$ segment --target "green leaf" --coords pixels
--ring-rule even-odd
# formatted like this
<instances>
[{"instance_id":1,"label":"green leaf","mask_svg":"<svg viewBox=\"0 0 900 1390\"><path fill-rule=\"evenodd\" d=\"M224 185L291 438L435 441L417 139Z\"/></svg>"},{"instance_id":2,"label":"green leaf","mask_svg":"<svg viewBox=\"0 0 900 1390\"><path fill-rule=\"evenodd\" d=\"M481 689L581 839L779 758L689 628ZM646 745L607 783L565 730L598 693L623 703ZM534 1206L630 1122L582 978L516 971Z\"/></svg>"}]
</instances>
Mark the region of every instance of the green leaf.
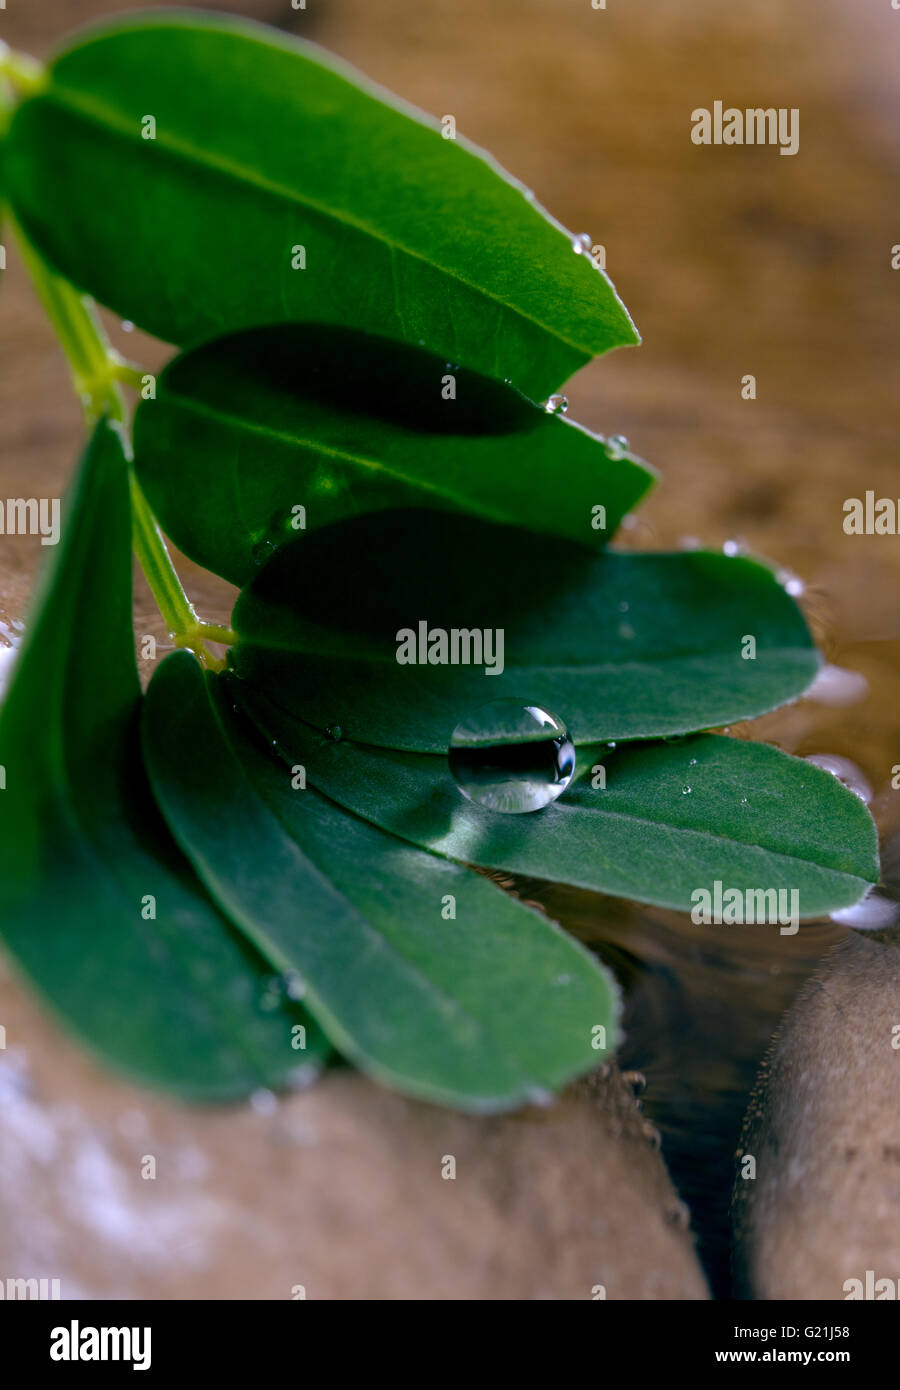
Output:
<instances>
[{"instance_id":1,"label":"green leaf","mask_svg":"<svg viewBox=\"0 0 900 1390\"><path fill-rule=\"evenodd\" d=\"M828 772L770 746L710 735L609 749L604 746L580 749L576 779L556 803L533 815L497 815L462 798L443 758L334 741L284 714L242 682L231 683L244 708L291 763L304 766L308 779L331 799L402 838L459 861L560 882L665 907L689 911L695 889L711 891L717 879L728 888L798 890L800 917L815 917L855 903L879 877L876 828L864 804Z\"/></svg>"},{"instance_id":2,"label":"green leaf","mask_svg":"<svg viewBox=\"0 0 900 1390\"><path fill-rule=\"evenodd\" d=\"M444 139L438 122L394 100L316 47L243 21L172 13L140 16L90 31L51 64L46 89L21 106L12 125L8 174L16 213L41 252L80 287L154 335L185 347L235 329L290 320L339 324L430 347L449 360L515 383L536 399L547 394L592 356L639 339L606 275L572 249L571 236L489 158L461 139Z\"/></svg>"},{"instance_id":3,"label":"green leaf","mask_svg":"<svg viewBox=\"0 0 900 1390\"><path fill-rule=\"evenodd\" d=\"M237 722L221 679L205 678L191 655L176 653L159 668L151 684L145 705L144 748L154 787L175 834L218 903L279 969L296 969L306 986L305 1001L340 1051L374 1076L410 1094L475 1111L495 1111L526 1103L597 1064L605 1049L592 1046L599 1025L610 1047L617 1035L618 995L614 980L587 952L552 923L469 870L413 848L345 813L311 789L292 786L292 773ZM443 915L455 901L455 919Z\"/></svg>"},{"instance_id":4,"label":"green leaf","mask_svg":"<svg viewBox=\"0 0 900 1390\"><path fill-rule=\"evenodd\" d=\"M138 740L139 689L133 651L128 467L117 434L102 422L93 436L70 499L63 534L28 625L28 635L0 716L0 761L5 769L5 788L0 791L0 938L56 1013L107 1061L136 1078L193 1098L226 1098L308 1077L324 1059L325 1040L293 1005L266 1015L260 1006L271 973L213 907L161 821L147 787ZM307 1024L307 1050L292 1050L292 1026ZM144 918L155 899L156 919Z\"/></svg>"},{"instance_id":5,"label":"green leaf","mask_svg":"<svg viewBox=\"0 0 900 1390\"><path fill-rule=\"evenodd\" d=\"M354 741L427 752L445 752L454 726L475 706L506 697L541 706L564 721L576 743L668 736L751 718L803 692L818 670L819 658L799 609L767 567L748 559L707 552L664 554L590 553L576 546L561 547L535 535L447 513L394 512L348 521L310 535L278 552L239 598L232 622L241 639L233 654L235 669L285 710L322 729L337 726ZM417 634L420 621L430 629L503 632L503 672L486 675L486 664L398 665L401 632ZM755 658L744 659L747 636L755 640Z\"/></svg>"},{"instance_id":6,"label":"green leaf","mask_svg":"<svg viewBox=\"0 0 900 1390\"><path fill-rule=\"evenodd\" d=\"M141 404L135 422L135 455L139 479L164 529L190 558L239 585L249 581L264 556L304 529L312 530L347 516L398 507L449 508L503 523L515 522L563 539L601 546L653 483L646 466L577 426L534 405L514 389L458 367L447 377L449 365L429 352L346 330L287 325L229 336L176 359L159 379L157 398ZM452 380L456 398L445 399L445 383Z\"/></svg>"}]
</instances>

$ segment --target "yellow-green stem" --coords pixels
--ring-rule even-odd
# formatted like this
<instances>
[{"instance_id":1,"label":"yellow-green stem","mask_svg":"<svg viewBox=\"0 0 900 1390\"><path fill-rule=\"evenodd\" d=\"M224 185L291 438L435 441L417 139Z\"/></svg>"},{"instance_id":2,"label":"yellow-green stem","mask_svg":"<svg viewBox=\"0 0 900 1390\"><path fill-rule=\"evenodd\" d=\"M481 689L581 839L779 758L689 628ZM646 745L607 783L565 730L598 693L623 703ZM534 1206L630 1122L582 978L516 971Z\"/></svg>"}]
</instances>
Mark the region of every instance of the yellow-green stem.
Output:
<instances>
[{"instance_id":1,"label":"yellow-green stem","mask_svg":"<svg viewBox=\"0 0 900 1390\"><path fill-rule=\"evenodd\" d=\"M223 663L205 647L207 641L228 643L236 640L230 629L202 622L188 599L170 557L166 543L132 469L127 431L128 414L118 382L140 385L141 368L124 361L109 344L93 302L48 267L17 224L11 219L22 258L69 362L75 390L80 399L89 425L104 416L121 425L129 460L133 526L133 546L143 572L175 644L197 650L212 667Z\"/></svg>"}]
</instances>

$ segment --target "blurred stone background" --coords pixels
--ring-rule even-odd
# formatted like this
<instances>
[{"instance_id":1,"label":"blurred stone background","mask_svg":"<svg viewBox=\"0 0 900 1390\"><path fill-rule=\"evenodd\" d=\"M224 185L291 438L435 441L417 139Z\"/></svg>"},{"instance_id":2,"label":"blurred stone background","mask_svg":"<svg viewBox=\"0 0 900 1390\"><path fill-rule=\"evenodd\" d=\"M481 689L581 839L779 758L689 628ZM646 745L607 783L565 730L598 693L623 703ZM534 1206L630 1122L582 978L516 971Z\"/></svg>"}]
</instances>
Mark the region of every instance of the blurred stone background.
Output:
<instances>
[{"instance_id":1,"label":"blurred stone background","mask_svg":"<svg viewBox=\"0 0 900 1390\"><path fill-rule=\"evenodd\" d=\"M805 700L753 728L798 754L835 753L857 761L877 791L874 808L887 834L896 818L890 768L899 761L900 538L844 536L841 505L848 496L900 496L896 464L899 272L891 269L891 247L900 241L900 14L885 0L608 0L604 11L583 0L314 0L299 12L286 0L217 4L313 38L433 115L454 114L459 131L491 151L563 223L606 247L608 269L645 343L592 363L569 385L570 416L605 433L624 433L663 477L623 541L648 549L737 539L802 576L807 610L830 661L866 677L853 704ZM190 1114L107 1078L55 1031L19 985L0 978L0 1013L9 1041L0 1058L0 1275L63 1275L68 1292L100 1296L289 1297L293 1284L308 1283L310 1297L591 1297L591 1284L610 1280L609 1297L703 1296L679 1204L651 1150L623 1163L643 1125L633 1104L581 1089L549 1112L499 1121L461 1121L388 1097L347 1072L269 1112ZM824 950L847 933L831 924L775 940L765 927L705 938L681 918L527 884L522 887L616 966L631 995L625 1063L648 1074L644 1111L663 1132L663 1155L690 1210L715 1291L728 1290L726 1209L738 1128L753 1074L779 1015ZM0 491L5 495L58 496L71 470L82 432L64 364L14 257L0 289ZM695 147L689 138L692 109L725 105L800 108L800 153L785 158L773 147ZM43 57L78 23L141 6L98 0L6 0L0 38ZM37 538L5 539L0 559L0 635L21 617L41 553ZM480 1156L464 1202L423 1173L455 1141ZM228 618L229 591L184 561L179 566L205 617ZM153 367L169 351L111 325L118 347ZM136 1156L166 1150L165 1181L140 1183ZM139 632L159 630L140 585L135 613ZM741 377L756 375L758 399L741 400Z\"/></svg>"}]
</instances>

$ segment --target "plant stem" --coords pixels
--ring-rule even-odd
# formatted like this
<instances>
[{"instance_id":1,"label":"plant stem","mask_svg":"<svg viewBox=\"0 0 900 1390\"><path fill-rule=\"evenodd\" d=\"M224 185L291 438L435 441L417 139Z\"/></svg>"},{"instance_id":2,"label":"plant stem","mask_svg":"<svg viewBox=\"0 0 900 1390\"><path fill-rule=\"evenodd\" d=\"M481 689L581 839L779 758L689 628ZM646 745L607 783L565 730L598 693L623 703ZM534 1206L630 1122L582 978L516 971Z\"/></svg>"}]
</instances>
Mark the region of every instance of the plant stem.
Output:
<instances>
[{"instance_id":1,"label":"plant stem","mask_svg":"<svg viewBox=\"0 0 900 1390\"><path fill-rule=\"evenodd\" d=\"M24 262L67 358L75 387L89 426L104 416L121 426L128 459L133 525L133 548L175 645L194 648L209 666L221 667L222 661L207 649L206 641L230 643L236 639L230 629L202 622L186 595L157 522L143 494L131 464L131 447L127 433L128 413L118 382L141 385L142 369L126 362L111 348L91 298L81 295L71 283L53 272L34 249L18 225L11 219Z\"/></svg>"},{"instance_id":2,"label":"plant stem","mask_svg":"<svg viewBox=\"0 0 900 1390\"><path fill-rule=\"evenodd\" d=\"M46 81L46 70L40 62L28 55L11 50L5 42L0 39L0 77L6 78L17 91L23 95L30 95L39 91Z\"/></svg>"}]
</instances>

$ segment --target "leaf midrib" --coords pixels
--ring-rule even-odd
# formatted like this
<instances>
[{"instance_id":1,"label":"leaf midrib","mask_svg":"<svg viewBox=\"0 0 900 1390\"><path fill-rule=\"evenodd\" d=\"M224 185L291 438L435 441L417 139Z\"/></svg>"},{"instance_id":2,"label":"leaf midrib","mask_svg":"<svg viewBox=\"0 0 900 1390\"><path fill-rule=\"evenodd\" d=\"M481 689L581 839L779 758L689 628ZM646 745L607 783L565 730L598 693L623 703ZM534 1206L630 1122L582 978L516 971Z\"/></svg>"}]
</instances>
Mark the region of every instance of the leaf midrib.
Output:
<instances>
[{"instance_id":1,"label":"leaf midrib","mask_svg":"<svg viewBox=\"0 0 900 1390\"><path fill-rule=\"evenodd\" d=\"M467 512L472 511L471 498L441 487L415 474L408 474L382 461L368 458L336 448L319 440L299 436L215 407L167 388L164 401L199 417L238 431L275 440L297 449L307 449L339 462L349 464L384 476L453 503ZM479 500L479 508L482 515L499 522L507 522L510 515L510 511L485 505Z\"/></svg>"},{"instance_id":2,"label":"leaf midrib","mask_svg":"<svg viewBox=\"0 0 900 1390\"><path fill-rule=\"evenodd\" d=\"M470 293L488 300L540 332L548 334L574 352L597 356L594 350L570 337L557 326L544 323L493 291L473 283L457 270L430 260L423 254L352 216L343 209L328 208L317 200L261 175L255 170L220 155L201 151L182 137L175 138L169 132L157 130L155 144L175 158L218 173L232 180L246 183L259 191L356 231L389 249L392 254L399 252L431 269L436 269ZM66 104L85 121L128 142L139 139L115 107L83 92L77 91L57 80L37 97L56 102L65 110ZM597 318L608 317L608 306L598 307Z\"/></svg>"},{"instance_id":3,"label":"leaf midrib","mask_svg":"<svg viewBox=\"0 0 900 1390\"><path fill-rule=\"evenodd\" d=\"M347 906L363 928L365 936L398 962L404 972L440 1002L449 1004L451 1013L474 1025L477 1033L510 1061L525 1087L544 1083L545 1079L523 1071L504 1042L497 1042L491 1030L455 998L449 995L401 951L396 944L381 933L335 883L334 879L313 860L300 844L277 806L245 769L239 758L225 726L217 701L207 694L206 698L226 745L242 779L267 807L304 866L310 869L327 891ZM341 812L384 834L391 834L335 801L326 794L324 799ZM419 852L429 854L435 852L416 845ZM209 864L210 871L218 879L216 866ZM323 1001L323 1007L331 1014L331 1010ZM522 911L532 911L522 904ZM317 992L310 986L310 995ZM461 867L466 872L473 872Z\"/></svg>"},{"instance_id":4,"label":"leaf midrib","mask_svg":"<svg viewBox=\"0 0 900 1390\"><path fill-rule=\"evenodd\" d=\"M813 865L823 872L869 884L873 881L842 869L837 869L823 863L760 844L758 839L743 839L708 830L682 826L635 813L598 806L589 808L569 803L562 799L544 812L545 816L557 817L576 815L580 817L599 816L614 820L618 819L660 830L668 830L679 835L693 836L706 841L755 849L781 860L802 865ZM355 809L346 807L348 803L318 786L319 793L377 827L384 829L379 823ZM303 724L308 733L300 737L310 738L318 732L316 728L284 711L296 724ZM421 842L409 839L402 831L391 828L388 832L414 845L421 846ZM366 765L366 772L371 774L374 770ZM443 857L454 857L441 851ZM435 755L417 754L422 757Z\"/></svg>"}]
</instances>

